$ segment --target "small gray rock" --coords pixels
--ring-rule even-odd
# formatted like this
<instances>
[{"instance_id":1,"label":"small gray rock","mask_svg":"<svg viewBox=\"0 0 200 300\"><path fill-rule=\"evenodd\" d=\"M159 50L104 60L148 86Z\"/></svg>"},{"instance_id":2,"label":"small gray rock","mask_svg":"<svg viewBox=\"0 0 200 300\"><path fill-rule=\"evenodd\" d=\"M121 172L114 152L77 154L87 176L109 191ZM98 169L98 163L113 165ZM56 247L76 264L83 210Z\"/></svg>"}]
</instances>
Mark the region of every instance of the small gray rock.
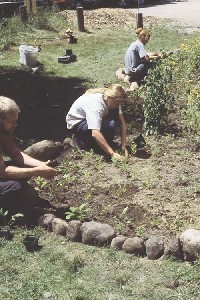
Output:
<instances>
[{"instance_id":1,"label":"small gray rock","mask_svg":"<svg viewBox=\"0 0 200 300\"><path fill-rule=\"evenodd\" d=\"M52 222L55 217L53 214L45 214L39 218L38 221L38 225L45 228L46 229L50 231L51 229L52 231Z\"/></svg>"},{"instance_id":2,"label":"small gray rock","mask_svg":"<svg viewBox=\"0 0 200 300\"><path fill-rule=\"evenodd\" d=\"M157 259L161 257L163 255L164 251L164 244L163 240L159 237L155 236L150 236L148 240L146 242L146 253L148 258L154 260L152 259Z\"/></svg>"},{"instance_id":3,"label":"small gray rock","mask_svg":"<svg viewBox=\"0 0 200 300\"><path fill-rule=\"evenodd\" d=\"M127 237L120 235L112 239L110 247L113 248L120 250L122 250L122 246L125 241L127 238Z\"/></svg>"},{"instance_id":4,"label":"small gray rock","mask_svg":"<svg viewBox=\"0 0 200 300\"><path fill-rule=\"evenodd\" d=\"M68 225L66 229L66 236L68 240L75 242L80 242L81 240L81 232L80 228L82 223L80 222L82 221L77 220L73 220L69 222Z\"/></svg>"},{"instance_id":5,"label":"small gray rock","mask_svg":"<svg viewBox=\"0 0 200 300\"><path fill-rule=\"evenodd\" d=\"M180 240L178 237L173 237L165 246L163 258L166 258L172 256L178 259L183 259L183 254L181 245Z\"/></svg>"},{"instance_id":6,"label":"small gray rock","mask_svg":"<svg viewBox=\"0 0 200 300\"><path fill-rule=\"evenodd\" d=\"M179 285L179 280L177 279L175 280L173 280L165 282L164 285L166 288L174 289L178 287Z\"/></svg>"},{"instance_id":7,"label":"small gray rock","mask_svg":"<svg viewBox=\"0 0 200 300\"><path fill-rule=\"evenodd\" d=\"M126 253L130 253L136 255L145 255L145 247L143 239L139 237L135 237L131 238L127 238L122 247L122 251L123 249Z\"/></svg>"},{"instance_id":8,"label":"small gray rock","mask_svg":"<svg viewBox=\"0 0 200 300\"><path fill-rule=\"evenodd\" d=\"M197 259L200 253L200 230L192 229L188 229L182 233L180 237L180 241L183 249L183 255L185 260L188 261L193 261Z\"/></svg>"},{"instance_id":9,"label":"small gray rock","mask_svg":"<svg viewBox=\"0 0 200 300\"><path fill-rule=\"evenodd\" d=\"M52 222L52 230L55 234L59 235L66 236L66 232L68 224L63 220L58 218L54 218Z\"/></svg>"}]
</instances>

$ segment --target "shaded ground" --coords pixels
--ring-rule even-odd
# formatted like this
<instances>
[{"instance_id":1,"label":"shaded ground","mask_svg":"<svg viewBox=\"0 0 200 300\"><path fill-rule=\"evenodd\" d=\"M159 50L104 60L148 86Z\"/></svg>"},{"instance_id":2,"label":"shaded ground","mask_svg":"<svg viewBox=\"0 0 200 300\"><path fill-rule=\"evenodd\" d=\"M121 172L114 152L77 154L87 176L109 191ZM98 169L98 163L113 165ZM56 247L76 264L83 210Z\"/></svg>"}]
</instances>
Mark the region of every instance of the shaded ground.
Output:
<instances>
[{"instance_id":1,"label":"shaded ground","mask_svg":"<svg viewBox=\"0 0 200 300\"><path fill-rule=\"evenodd\" d=\"M20 106L21 112L16 132L16 136L20 139L32 139L36 140L47 139L53 139L62 141L66 136L66 129L65 116L75 99L82 94L84 90L82 86L84 83L84 79L74 78L61 78L47 75L43 75L40 73L33 74L26 69L13 70L5 68L1 68L0 75L1 94L14 99L19 106Z\"/></svg>"}]
</instances>

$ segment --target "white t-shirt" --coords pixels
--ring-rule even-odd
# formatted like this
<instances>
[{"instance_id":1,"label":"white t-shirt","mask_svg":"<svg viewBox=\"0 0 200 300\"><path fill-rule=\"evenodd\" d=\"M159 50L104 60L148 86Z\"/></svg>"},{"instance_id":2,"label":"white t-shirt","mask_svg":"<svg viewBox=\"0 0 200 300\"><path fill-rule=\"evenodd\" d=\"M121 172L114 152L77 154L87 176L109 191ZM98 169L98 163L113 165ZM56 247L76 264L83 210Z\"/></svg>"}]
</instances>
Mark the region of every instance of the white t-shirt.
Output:
<instances>
[{"instance_id":1,"label":"white t-shirt","mask_svg":"<svg viewBox=\"0 0 200 300\"><path fill-rule=\"evenodd\" d=\"M74 102L69 111L66 117L67 127L69 129L71 129L82 120L86 119L88 125L88 129L95 129L100 130L101 128L101 123L103 118L107 115L108 111L108 107L103 99L103 95L100 93L90 94L88 93L81 96ZM120 106L119 109L119 114L123 114Z\"/></svg>"}]
</instances>

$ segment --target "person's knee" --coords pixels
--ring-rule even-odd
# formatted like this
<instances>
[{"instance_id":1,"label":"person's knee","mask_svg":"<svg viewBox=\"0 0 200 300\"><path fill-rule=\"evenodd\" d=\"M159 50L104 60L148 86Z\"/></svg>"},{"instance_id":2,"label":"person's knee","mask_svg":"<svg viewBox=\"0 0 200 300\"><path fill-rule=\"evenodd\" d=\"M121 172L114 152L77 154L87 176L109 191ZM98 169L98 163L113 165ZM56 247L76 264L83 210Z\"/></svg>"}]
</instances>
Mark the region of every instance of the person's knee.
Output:
<instances>
[{"instance_id":1,"label":"person's knee","mask_svg":"<svg viewBox=\"0 0 200 300\"><path fill-rule=\"evenodd\" d=\"M110 122L110 126L109 126L111 130L115 130L116 126L116 121L115 120L111 120Z\"/></svg>"}]
</instances>

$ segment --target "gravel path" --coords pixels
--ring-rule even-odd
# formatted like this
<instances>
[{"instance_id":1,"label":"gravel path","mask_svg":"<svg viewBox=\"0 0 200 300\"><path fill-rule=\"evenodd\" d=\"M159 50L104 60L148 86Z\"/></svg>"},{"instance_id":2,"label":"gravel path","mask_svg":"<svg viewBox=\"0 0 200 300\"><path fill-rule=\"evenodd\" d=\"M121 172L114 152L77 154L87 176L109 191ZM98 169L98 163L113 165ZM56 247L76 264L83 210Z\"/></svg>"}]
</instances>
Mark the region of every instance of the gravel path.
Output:
<instances>
[{"instance_id":1,"label":"gravel path","mask_svg":"<svg viewBox=\"0 0 200 300\"><path fill-rule=\"evenodd\" d=\"M139 7L139 12L143 14L143 17L152 16L162 18L174 19L181 27L185 28L188 32L194 31L200 31L200 0L181 0L177 1L163 0L159 0L155 5L143 7ZM138 10L138 9L133 9L136 14Z\"/></svg>"},{"instance_id":2,"label":"gravel path","mask_svg":"<svg viewBox=\"0 0 200 300\"><path fill-rule=\"evenodd\" d=\"M128 27L133 23L133 18L138 12L142 13L144 18L145 24L152 23L160 23L160 20L166 19L172 21L172 26L176 26L180 27L189 33L196 31L200 31L200 0L159 0L153 4L155 5L144 6L139 8L120 9L122 8L101 8L94 10L84 10L85 23L86 27L100 28L104 27L110 28L115 26ZM69 22L74 23L76 19L76 11L72 10L62 11L62 14L67 14L67 18Z\"/></svg>"}]
</instances>

